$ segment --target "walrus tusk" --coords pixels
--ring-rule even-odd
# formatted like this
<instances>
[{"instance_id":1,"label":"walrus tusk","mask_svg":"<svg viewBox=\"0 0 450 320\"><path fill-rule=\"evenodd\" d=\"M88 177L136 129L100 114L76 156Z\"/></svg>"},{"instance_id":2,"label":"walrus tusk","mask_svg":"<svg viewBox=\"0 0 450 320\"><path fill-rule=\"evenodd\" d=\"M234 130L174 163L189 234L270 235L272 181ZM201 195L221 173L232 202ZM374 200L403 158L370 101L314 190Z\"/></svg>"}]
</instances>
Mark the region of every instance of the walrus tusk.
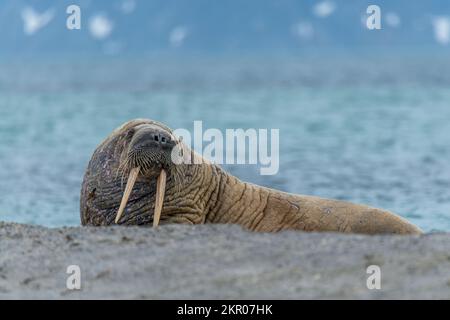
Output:
<instances>
[{"instance_id":1,"label":"walrus tusk","mask_svg":"<svg viewBox=\"0 0 450 320\"><path fill-rule=\"evenodd\" d=\"M153 227L156 228L159 224L162 208L164 199L166 183L166 179L167 175L165 170L163 168L157 180L157 185L156 194L155 207L153 219Z\"/></svg>"},{"instance_id":2,"label":"walrus tusk","mask_svg":"<svg viewBox=\"0 0 450 320\"><path fill-rule=\"evenodd\" d=\"M115 219L115 223L117 224L121 217L126 207L128 200L133 188L139 173L140 169L140 167L136 167L131 170L122 200L118 211Z\"/></svg>"}]
</instances>

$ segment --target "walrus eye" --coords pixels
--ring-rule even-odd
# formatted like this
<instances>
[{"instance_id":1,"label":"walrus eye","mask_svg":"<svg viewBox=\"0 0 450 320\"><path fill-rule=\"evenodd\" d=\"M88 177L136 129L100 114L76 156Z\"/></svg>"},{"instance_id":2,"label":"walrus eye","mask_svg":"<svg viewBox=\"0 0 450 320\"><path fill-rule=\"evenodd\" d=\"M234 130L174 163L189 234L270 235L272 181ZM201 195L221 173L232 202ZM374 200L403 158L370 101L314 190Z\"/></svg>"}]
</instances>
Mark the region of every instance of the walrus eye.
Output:
<instances>
[{"instance_id":1,"label":"walrus eye","mask_svg":"<svg viewBox=\"0 0 450 320\"><path fill-rule=\"evenodd\" d=\"M157 183L155 206L153 218L153 227L158 227L161 215L164 198L166 185L167 176L166 172L163 168L158 176ZM115 219L115 223L118 223L126 207L128 201L140 171L140 167L136 167L131 170L125 190L124 194L122 198L120 206Z\"/></svg>"}]
</instances>

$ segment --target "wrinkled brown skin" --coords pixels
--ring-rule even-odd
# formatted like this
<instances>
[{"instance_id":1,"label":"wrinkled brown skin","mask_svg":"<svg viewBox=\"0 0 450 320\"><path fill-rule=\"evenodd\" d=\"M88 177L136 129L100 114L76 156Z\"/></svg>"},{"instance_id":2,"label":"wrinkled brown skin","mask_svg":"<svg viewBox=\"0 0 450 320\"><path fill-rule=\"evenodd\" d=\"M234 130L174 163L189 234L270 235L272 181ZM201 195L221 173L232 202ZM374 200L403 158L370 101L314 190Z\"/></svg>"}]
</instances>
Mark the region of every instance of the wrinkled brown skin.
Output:
<instances>
[{"instance_id":1,"label":"wrinkled brown skin","mask_svg":"<svg viewBox=\"0 0 450 320\"><path fill-rule=\"evenodd\" d=\"M371 234L421 234L420 229L393 213L367 206L309 196L291 194L243 182L226 172L218 166L205 161L203 164L190 164L174 165L168 168L168 179L161 220L161 224L172 223L197 224L208 223L227 223L238 224L250 230L265 232L275 232L283 230L320 231ZM127 123L112 133L96 150L90 162L83 181L81 196L81 221L83 225L101 226L114 224L114 219L120 203L127 177L122 178L122 173L118 172L119 165L123 160L124 152L132 134L129 130L139 124L151 123L161 127L166 132L172 132L168 127L150 120L134 120ZM154 206L157 173L144 176L140 175L134 188L124 214L119 223L126 225L144 225L152 223Z\"/></svg>"}]
</instances>

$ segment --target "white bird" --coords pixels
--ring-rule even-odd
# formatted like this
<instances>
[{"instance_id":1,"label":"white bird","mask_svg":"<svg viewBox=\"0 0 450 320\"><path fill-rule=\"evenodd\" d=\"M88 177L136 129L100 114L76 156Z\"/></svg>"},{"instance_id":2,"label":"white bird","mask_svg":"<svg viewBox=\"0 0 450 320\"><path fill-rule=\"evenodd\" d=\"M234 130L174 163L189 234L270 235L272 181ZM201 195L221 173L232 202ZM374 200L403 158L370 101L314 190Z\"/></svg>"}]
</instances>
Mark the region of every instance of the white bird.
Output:
<instances>
[{"instance_id":1,"label":"white bird","mask_svg":"<svg viewBox=\"0 0 450 320\"><path fill-rule=\"evenodd\" d=\"M27 35L32 35L36 33L40 29L47 25L54 17L54 10L52 9L47 10L42 14L37 12L31 7L25 7L21 12L22 17L24 25L24 33Z\"/></svg>"},{"instance_id":2,"label":"white bird","mask_svg":"<svg viewBox=\"0 0 450 320\"><path fill-rule=\"evenodd\" d=\"M326 0L326 1L321 2L316 4L313 9L313 13L318 17L321 18L325 18L332 14L335 10L336 8L336 4L335 6L334 2Z\"/></svg>"},{"instance_id":3,"label":"white bird","mask_svg":"<svg viewBox=\"0 0 450 320\"><path fill-rule=\"evenodd\" d=\"M114 25L112 21L102 14L97 14L90 18L89 25L89 30L91 34L94 38L100 39L104 39L108 37L111 33L113 29Z\"/></svg>"},{"instance_id":4,"label":"white bird","mask_svg":"<svg viewBox=\"0 0 450 320\"><path fill-rule=\"evenodd\" d=\"M441 16L437 17L434 17L432 21L434 32L435 39L438 43L442 45L446 45L449 44L450 40L450 18L445 16Z\"/></svg>"}]
</instances>

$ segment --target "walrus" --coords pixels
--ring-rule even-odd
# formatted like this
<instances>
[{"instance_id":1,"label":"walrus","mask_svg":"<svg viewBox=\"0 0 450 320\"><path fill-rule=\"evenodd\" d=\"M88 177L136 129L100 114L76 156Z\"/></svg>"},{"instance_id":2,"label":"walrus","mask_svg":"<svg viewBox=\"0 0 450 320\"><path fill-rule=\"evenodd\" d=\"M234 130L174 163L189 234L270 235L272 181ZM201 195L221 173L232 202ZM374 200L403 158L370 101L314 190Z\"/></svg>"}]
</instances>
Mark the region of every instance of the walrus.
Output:
<instances>
[{"instance_id":1,"label":"walrus","mask_svg":"<svg viewBox=\"0 0 450 320\"><path fill-rule=\"evenodd\" d=\"M96 149L89 163L82 183L80 207L81 225L102 226L115 224L126 225L154 225L174 223L189 224L221 223L230 224L238 224L251 231L268 232L277 232L283 230L293 230L317 232L335 232L373 234L421 234L420 229L399 216L387 211L353 203L310 196L292 194L244 182L227 172L218 165L211 163L189 148L182 140L175 137L172 130L165 125L156 121L144 119L136 119L126 123L114 131ZM196 160L190 163L182 161L175 163L173 157L175 148L182 160L187 155Z\"/></svg>"}]
</instances>

